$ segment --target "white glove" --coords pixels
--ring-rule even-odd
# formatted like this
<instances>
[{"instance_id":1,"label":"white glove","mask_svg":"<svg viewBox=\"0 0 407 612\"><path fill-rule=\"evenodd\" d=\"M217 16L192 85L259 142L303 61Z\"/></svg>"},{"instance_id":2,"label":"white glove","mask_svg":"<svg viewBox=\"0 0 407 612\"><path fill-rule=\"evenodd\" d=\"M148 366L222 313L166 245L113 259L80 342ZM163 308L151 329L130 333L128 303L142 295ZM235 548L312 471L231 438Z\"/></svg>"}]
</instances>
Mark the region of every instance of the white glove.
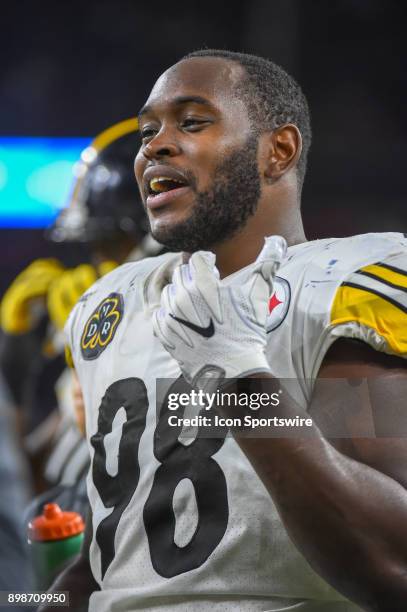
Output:
<instances>
[{"instance_id":1,"label":"white glove","mask_svg":"<svg viewBox=\"0 0 407 612\"><path fill-rule=\"evenodd\" d=\"M154 332L168 351L177 361L186 380L194 386L204 386L198 381L208 378L236 378L246 376L252 373L271 372L264 351L267 343L266 324L268 313L268 299L272 293L273 279L286 251L286 241L280 236L265 237L265 244L247 281L243 285L238 279L234 285L219 280L219 273L215 264L216 259L214 253L202 251L194 253L187 264L179 265L173 273L172 282L163 289L161 300L161 307L153 313Z\"/></svg>"}]
</instances>

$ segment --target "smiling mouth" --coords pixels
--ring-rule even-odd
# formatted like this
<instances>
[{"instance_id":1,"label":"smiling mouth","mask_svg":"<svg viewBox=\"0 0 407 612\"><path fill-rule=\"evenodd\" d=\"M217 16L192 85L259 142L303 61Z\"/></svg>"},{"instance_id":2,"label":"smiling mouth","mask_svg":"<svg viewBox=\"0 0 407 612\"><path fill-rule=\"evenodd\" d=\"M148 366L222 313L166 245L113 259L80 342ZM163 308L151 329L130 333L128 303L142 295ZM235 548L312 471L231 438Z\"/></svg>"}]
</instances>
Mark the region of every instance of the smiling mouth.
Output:
<instances>
[{"instance_id":1,"label":"smiling mouth","mask_svg":"<svg viewBox=\"0 0 407 612\"><path fill-rule=\"evenodd\" d=\"M187 186L186 182L172 178L164 176L160 177L155 177L149 181L148 186L148 196L152 198L156 197L161 194L176 190Z\"/></svg>"}]
</instances>

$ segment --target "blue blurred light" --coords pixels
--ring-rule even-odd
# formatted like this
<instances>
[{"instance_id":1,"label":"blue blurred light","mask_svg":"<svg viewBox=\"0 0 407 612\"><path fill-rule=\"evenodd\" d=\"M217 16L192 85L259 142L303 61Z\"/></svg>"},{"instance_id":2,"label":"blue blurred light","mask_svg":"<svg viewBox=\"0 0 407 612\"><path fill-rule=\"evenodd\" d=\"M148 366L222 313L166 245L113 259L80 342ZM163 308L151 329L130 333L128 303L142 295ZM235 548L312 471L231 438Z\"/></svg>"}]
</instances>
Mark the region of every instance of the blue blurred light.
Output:
<instances>
[{"instance_id":1,"label":"blue blurred light","mask_svg":"<svg viewBox=\"0 0 407 612\"><path fill-rule=\"evenodd\" d=\"M60 211L66 204L71 190L73 177L72 170L74 163L79 159L81 151L90 144L91 138L52 138L0 137L0 228L43 228L49 226Z\"/></svg>"}]
</instances>

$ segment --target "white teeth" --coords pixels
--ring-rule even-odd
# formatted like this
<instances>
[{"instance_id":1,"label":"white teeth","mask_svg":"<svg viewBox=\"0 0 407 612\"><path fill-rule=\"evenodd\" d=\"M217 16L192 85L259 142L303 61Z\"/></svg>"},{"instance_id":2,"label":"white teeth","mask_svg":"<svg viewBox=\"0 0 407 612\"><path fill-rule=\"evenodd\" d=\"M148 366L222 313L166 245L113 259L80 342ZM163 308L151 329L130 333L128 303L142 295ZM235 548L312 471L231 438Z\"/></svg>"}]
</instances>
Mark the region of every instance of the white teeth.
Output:
<instances>
[{"instance_id":1,"label":"white teeth","mask_svg":"<svg viewBox=\"0 0 407 612\"><path fill-rule=\"evenodd\" d=\"M173 178L162 176L158 177L154 177L154 178L150 180L149 186L151 191L155 193L159 193L169 190L165 187L168 187L164 184L168 182L174 183L178 183L182 185L183 185L182 181Z\"/></svg>"}]
</instances>

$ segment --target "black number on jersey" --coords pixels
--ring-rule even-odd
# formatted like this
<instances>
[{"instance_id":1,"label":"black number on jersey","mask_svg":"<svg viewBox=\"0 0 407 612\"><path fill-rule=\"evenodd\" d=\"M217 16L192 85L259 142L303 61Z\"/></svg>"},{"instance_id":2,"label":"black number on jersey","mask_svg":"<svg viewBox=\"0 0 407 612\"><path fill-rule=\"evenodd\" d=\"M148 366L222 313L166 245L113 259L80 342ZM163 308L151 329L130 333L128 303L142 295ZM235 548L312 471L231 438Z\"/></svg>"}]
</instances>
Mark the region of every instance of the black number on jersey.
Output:
<instances>
[{"instance_id":1,"label":"black number on jersey","mask_svg":"<svg viewBox=\"0 0 407 612\"><path fill-rule=\"evenodd\" d=\"M168 405L165 399L154 437L154 454L161 463L156 472L151 490L144 508L144 521L149 543L151 559L154 569L162 576L168 578L190 571L202 565L219 544L226 530L228 519L228 505L226 479L219 465L212 457L224 444L224 438L197 438L187 446L178 441L181 429L168 427ZM128 505L137 487L140 474L138 451L141 436L145 428L148 405L147 389L142 379L128 378L114 383L107 389L99 409L98 432L90 439L95 451L92 468L93 479L105 508L113 508L113 512L99 523L96 532L96 540L101 551L101 573L103 578L115 555L114 540L120 518ZM176 521L172 504L175 489L180 481L188 478L194 485L199 516L197 529L187 546L179 547L174 540ZM111 477L106 468L105 436L111 433L114 418L121 407L125 408L127 420L124 425L119 446L117 475ZM179 391L179 385L185 391L185 381L181 378L176 381L167 394Z\"/></svg>"},{"instance_id":2,"label":"black number on jersey","mask_svg":"<svg viewBox=\"0 0 407 612\"><path fill-rule=\"evenodd\" d=\"M142 379L130 378L115 382L108 388L103 398L99 409L98 432L91 437L91 443L95 450L92 468L93 480L103 503L106 508L113 508L113 512L100 522L96 531L96 539L101 551L101 572L103 578L115 554L114 539L119 521L132 496L138 484L140 473L140 469L138 461L138 451L141 435L145 427L148 404L147 391ZM119 446L117 475L112 476L107 472L106 463L105 436L111 432L113 420L118 411L122 406L125 410L127 419L123 426L122 435Z\"/></svg>"},{"instance_id":3,"label":"black number on jersey","mask_svg":"<svg viewBox=\"0 0 407 612\"><path fill-rule=\"evenodd\" d=\"M161 464L156 471L152 488L144 508L144 521L149 542L151 559L154 569L163 577L170 578L201 566L218 545L226 530L228 519L228 502L225 476L219 465L212 457L223 445L225 438L200 438L198 435L190 445L183 445L178 439L183 429L169 426L168 419L170 412L168 406L168 394L188 392L185 381L180 377L169 391L161 409L160 419L155 432L154 441L154 454ZM197 527L193 536L186 546L180 547L174 541L176 523L173 507L173 498L176 487L184 479L189 479L194 485L199 518Z\"/></svg>"}]
</instances>

